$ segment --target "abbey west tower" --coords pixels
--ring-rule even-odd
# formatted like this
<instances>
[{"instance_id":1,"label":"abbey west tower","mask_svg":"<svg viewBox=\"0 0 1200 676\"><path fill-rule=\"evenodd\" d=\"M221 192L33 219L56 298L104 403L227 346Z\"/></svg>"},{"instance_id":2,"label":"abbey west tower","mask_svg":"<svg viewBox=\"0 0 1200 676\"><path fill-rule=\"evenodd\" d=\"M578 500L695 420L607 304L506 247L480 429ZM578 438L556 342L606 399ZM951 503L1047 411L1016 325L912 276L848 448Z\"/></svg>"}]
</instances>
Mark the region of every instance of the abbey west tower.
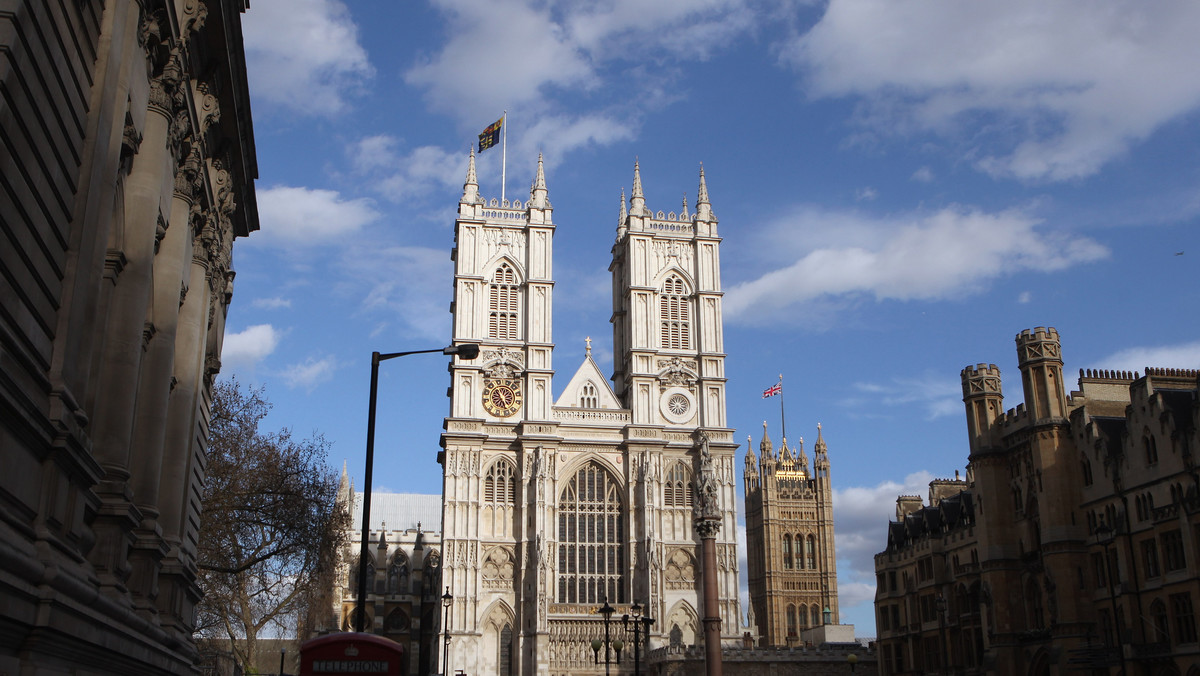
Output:
<instances>
[{"instance_id":1,"label":"abbey west tower","mask_svg":"<svg viewBox=\"0 0 1200 676\"><path fill-rule=\"evenodd\" d=\"M615 609L614 637L620 634L620 618L637 601L654 620L649 645L699 645L703 639L702 617L720 616L723 638L736 639L738 611L733 437L726 424L717 221L711 209L702 170L695 212L652 212L647 208L636 163L630 201L622 195L616 241L612 251L615 390L592 359L589 340L578 369L555 401L552 397L552 246L555 227L540 157L528 202L486 201L480 196L472 154L456 225L453 341L481 343L480 358L451 364L451 413L442 436L444 479L444 584L452 595L448 669L474 674L553 674L603 673L604 665L594 665L590 642L605 635L597 609L607 600ZM715 572L718 590L716 608L703 608L701 540L694 528L694 508L714 503L695 492L700 478L719 509ZM617 672L633 671L629 646Z\"/></svg>"}]
</instances>

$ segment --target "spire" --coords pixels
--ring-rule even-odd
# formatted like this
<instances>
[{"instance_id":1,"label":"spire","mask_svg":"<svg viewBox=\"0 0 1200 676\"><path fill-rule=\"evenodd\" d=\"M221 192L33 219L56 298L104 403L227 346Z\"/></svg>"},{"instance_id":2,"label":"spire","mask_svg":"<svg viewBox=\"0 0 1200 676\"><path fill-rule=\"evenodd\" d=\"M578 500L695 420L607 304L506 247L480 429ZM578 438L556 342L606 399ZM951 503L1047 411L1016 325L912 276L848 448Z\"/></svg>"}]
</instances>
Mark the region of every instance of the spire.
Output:
<instances>
[{"instance_id":1,"label":"spire","mask_svg":"<svg viewBox=\"0 0 1200 676\"><path fill-rule=\"evenodd\" d=\"M749 467L757 464L757 457L753 449L752 438L749 434L747 437L747 450L745 464Z\"/></svg>"},{"instance_id":2,"label":"spire","mask_svg":"<svg viewBox=\"0 0 1200 676\"><path fill-rule=\"evenodd\" d=\"M619 217L619 227L624 226L627 218L626 198L625 197L624 189L622 186L621 191Z\"/></svg>"},{"instance_id":3,"label":"spire","mask_svg":"<svg viewBox=\"0 0 1200 676\"><path fill-rule=\"evenodd\" d=\"M827 447L822 435L822 427L819 422L817 425L818 432L818 436L814 446L814 453L823 454L827 452Z\"/></svg>"},{"instance_id":4,"label":"spire","mask_svg":"<svg viewBox=\"0 0 1200 676\"><path fill-rule=\"evenodd\" d=\"M631 215L638 216L645 215L645 203L640 174L640 168L638 160L635 157L635 167L632 191L629 208Z\"/></svg>"},{"instance_id":5,"label":"spire","mask_svg":"<svg viewBox=\"0 0 1200 676\"><path fill-rule=\"evenodd\" d=\"M689 215L688 210L689 209L686 194L684 192L682 200L682 210L680 216L680 220L683 221L687 220Z\"/></svg>"},{"instance_id":6,"label":"spire","mask_svg":"<svg viewBox=\"0 0 1200 676\"><path fill-rule=\"evenodd\" d=\"M696 212L695 217L699 220L712 221L716 220L715 216L712 212L708 194L703 166L701 162L700 169L700 174Z\"/></svg>"},{"instance_id":7,"label":"spire","mask_svg":"<svg viewBox=\"0 0 1200 676\"><path fill-rule=\"evenodd\" d=\"M471 148L466 180L464 184L463 193L460 203L473 204L480 202L477 180L474 147Z\"/></svg>"},{"instance_id":8,"label":"spire","mask_svg":"<svg viewBox=\"0 0 1200 676\"><path fill-rule=\"evenodd\" d=\"M536 175L534 181L530 194L530 206L534 208L544 209L550 207L545 179L542 153L539 153Z\"/></svg>"},{"instance_id":9,"label":"spire","mask_svg":"<svg viewBox=\"0 0 1200 676\"><path fill-rule=\"evenodd\" d=\"M763 437L760 443L760 453L765 463L767 458L774 458L772 443L767 432L767 424L765 420L763 423Z\"/></svg>"},{"instance_id":10,"label":"spire","mask_svg":"<svg viewBox=\"0 0 1200 676\"><path fill-rule=\"evenodd\" d=\"M804 441L803 437L800 437L798 446L795 454L801 468L806 469L808 465L807 456L804 450Z\"/></svg>"},{"instance_id":11,"label":"spire","mask_svg":"<svg viewBox=\"0 0 1200 676\"><path fill-rule=\"evenodd\" d=\"M347 465L346 460L344 460L342 473L339 482L336 498L336 503L345 507L350 506L351 487L347 469Z\"/></svg>"}]
</instances>

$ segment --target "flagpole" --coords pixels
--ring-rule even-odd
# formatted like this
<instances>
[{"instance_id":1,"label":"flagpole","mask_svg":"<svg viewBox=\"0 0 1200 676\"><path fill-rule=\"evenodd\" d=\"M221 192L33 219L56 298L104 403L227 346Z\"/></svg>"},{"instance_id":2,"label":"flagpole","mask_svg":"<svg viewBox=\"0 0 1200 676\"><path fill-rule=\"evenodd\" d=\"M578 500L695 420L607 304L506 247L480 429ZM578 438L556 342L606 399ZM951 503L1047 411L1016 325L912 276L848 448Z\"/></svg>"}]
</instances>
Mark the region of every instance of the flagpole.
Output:
<instances>
[{"instance_id":1,"label":"flagpole","mask_svg":"<svg viewBox=\"0 0 1200 676\"><path fill-rule=\"evenodd\" d=\"M505 201L506 173L506 144L507 130L506 109L502 115L501 129L502 133L502 187L501 204L503 205Z\"/></svg>"},{"instance_id":2,"label":"flagpole","mask_svg":"<svg viewBox=\"0 0 1200 676\"><path fill-rule=\"evenodd\" d=\"M782 384L782 373L779 376L780 397L781 411L781 422L783 439L786 439L786 421L784 409L784 398Z\"/></svg>"}]
</instances>

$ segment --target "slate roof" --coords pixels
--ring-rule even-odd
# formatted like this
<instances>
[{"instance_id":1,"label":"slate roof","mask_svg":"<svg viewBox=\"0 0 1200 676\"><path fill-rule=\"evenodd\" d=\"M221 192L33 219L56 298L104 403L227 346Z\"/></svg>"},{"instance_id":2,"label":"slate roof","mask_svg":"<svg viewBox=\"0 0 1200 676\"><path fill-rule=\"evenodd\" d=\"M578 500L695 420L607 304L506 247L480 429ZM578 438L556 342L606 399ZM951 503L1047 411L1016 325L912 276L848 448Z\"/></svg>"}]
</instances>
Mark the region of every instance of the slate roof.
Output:
<instances>
[{"instance_id":1,"label":"slate roof","mask_svg":"<svg viewBox=\"0 0 1200 676\"><path fill-rule=\"evenodd\" d=\"M423 533L441 533L442 496L406 493L384 493L373 491L370 519L370 530L375 531L382 530L385 524L389 531L415 530L419 522ZM363 493L355 491L354 508L352 518L352 528L357 529L361 527Z\"/></svg>"}]
</instances>

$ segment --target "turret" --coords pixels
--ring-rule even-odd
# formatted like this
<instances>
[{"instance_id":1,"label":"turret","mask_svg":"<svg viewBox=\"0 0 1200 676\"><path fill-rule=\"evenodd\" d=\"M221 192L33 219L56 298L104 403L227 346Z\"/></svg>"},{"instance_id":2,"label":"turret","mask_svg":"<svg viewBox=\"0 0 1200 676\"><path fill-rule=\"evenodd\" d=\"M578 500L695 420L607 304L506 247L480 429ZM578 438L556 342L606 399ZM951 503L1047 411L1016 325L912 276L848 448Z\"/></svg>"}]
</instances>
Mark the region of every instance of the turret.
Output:
<instances>
[{"instance_id":1,"label":"turret","mask_svg":"<svg viewBox=\"0 0 1200 676\"><path fill-rule=\"evenodd\" d=\"M617 239L619 240L624 237L627 231L627 226L628 214L626 206L626 199L623 186L622 186L620 197L619 220L618 219Z\"/></svg>"},{"instance_id":2,"label":"turret","mask_svg":"<svg viewBox=\"0 0 1200 676\"><path fill-rule=\"evenodd\" d=\"M1003 414L1003 400L1000 371L995 364L981 364L974 366L968 366L961 371L963 401L965 405L971 457L1001 450L1000 434L998 426Z\"/></svg>"},{"instance_id":3,"label":"turret","mask_svg":"<svg viewBox=\"0 0 1200 676\"><path fill-rule=\"evenodd\" d=\"M1018 363L1022 376L1026 410L1034 424L1049 419L1062 419L1066 417L1066 397L1062 377L1061 347L1057 330L1053 328L1037 327L1031 331L1027 329L1016 336Z\"/></svg>"},{"instance_id":4,"label":"turret","mask_svg":"<svg viewBox=\"0 0 1200 676\"><path fill-rule=\"evenodd\" d=\"M828 457L827 445L823 437L822 425L817 423L818 435L816 442L814 444L814 465L815 475L819 478L828 480L829 476L830 465Z\"/></svg>"},{"instance_id":5,"label":"turret","mask_svg":"<svg viewBox=\"0 0 1200 676\"><path fill-rule=\"evenodd\" d=\"M747 441L747 450L745 458L744 473L744 482L747 494L758 489L760 484L758 464L757 457L753 450L752 437L748 434Z\"/></svg>"}]
</instances>

